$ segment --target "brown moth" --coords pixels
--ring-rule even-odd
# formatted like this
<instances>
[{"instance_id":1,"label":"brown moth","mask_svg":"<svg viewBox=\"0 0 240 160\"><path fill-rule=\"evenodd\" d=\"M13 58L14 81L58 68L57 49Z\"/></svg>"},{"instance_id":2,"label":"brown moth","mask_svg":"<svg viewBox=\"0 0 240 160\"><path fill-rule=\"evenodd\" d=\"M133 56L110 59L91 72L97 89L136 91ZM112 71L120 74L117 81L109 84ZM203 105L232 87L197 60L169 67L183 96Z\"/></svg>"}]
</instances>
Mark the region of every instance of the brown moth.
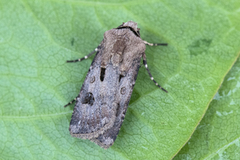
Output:
<instances>
[{"instance_id":1,"label":"brown moth","mask_svg":"<svg viewBox=\"0 0 240 160\"><path fill-rule=\"evenodd\" d=\"M129 21L116 28L109 30L104 33L104 38L99 46L92 52L88 55L80 59L67 61L68 62L77 62L86 59L94 53L97 52L93 60L85 80L78 96L72 101L68 103L65 107L76 101L69 128L70 134L74 137L85 139L89 139L103 148L108 148L112 145L116 139L125 116L140 66L141 58L143 58L143 63L150 77L159 88L166 92L168 92L158 84L153 78L148 68L145 52L146 47L145 45L155 46L162 45L166 46L168 44L155 44L149 43L141 39L139 29L134 21Z\"/></svg>"}]
</instances>

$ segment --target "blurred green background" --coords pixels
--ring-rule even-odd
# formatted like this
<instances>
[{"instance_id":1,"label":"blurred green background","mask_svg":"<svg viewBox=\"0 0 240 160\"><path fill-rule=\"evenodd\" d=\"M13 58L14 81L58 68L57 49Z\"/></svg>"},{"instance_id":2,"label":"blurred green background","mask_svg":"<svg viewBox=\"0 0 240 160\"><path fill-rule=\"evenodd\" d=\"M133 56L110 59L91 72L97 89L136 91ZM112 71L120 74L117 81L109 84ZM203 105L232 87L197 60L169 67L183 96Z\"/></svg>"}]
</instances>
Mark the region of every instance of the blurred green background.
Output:
<instances>
[{"instance_id":1,"label":"blurred green background","mask_svg":"<svg viewBox=\"0 0 240 160\"><path fill-rule=\"evenodd\" d=\"M206 0L192 1L188 0L172 1L165 0L135 1L91 1L65 0L0 0L0 159L161 159L194 159L240 159L240 108L240 62L238 58L240 51L240 1L236 0ZM129 20L137 21L143 40L156 43L168 43L168 47L147 47L146 51L149 69L157 82L168 90L167 94L156 87L149 77L144 67L140 68L138 76L126 116L118 136L113 146L106 151L90 141L74 138L70 136L68 129L73 107L63 108L64 105L77 96L87 73L93 57L80 63L66 64L66 60L81 58L89 53L101 42L105 31L116 27Z\"/></svg>"}]
</instances>

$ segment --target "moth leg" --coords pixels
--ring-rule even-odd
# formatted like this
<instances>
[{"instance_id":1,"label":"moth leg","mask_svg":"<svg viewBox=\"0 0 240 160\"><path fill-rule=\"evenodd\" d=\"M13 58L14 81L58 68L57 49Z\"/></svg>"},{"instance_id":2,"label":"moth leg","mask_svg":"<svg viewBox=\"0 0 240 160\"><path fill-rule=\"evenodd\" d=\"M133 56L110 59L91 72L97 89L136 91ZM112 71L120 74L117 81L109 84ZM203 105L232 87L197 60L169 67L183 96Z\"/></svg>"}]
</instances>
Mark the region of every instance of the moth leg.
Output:
<instances>
[{"instance_id":1,"label":"moth leg","mask_svg":"<svg viewBox=\"0 0 240 160\"><path fill-rule=\"evenodd\" d=\"M156 82L152 76L152 75L149 69L148 68L147 62L146 55L147 54L143 53L143 63L146 69L147 70L151 80L161 89L167 93L169 92L163 88Z\"/></svg>"},{"instance_id":2,"label":"moth leg","mask_svg":"<svg viewBox=\"0 0 240 160\"><path fill-rule=\"evenodd\" d=\"M100 49L97 48L89 54L85 56L82 58L74 60L67 60L67 63L78 62L86 59L92 55Z\"/></svg>"},{"instance_id":3,"label":"moth leg","mask_svg":"<svg viewBox=\"0 0 240 160\"><path fill-rule=\"evenodd\" d=\"M76 101L77 97L75 98L67 104L63 107L66 107Z\"/></svg>"},{"instance_id":4,"label":"moth leg","mask_svg":"<svg viewBox=\"0 0 240 160\"><path fill-rule=\"evenodd\" d=\"M152 46L167 46L169 44L165 43L150 43L146 41L142 41L147 45Z\"/></svg>"}]
</instances>

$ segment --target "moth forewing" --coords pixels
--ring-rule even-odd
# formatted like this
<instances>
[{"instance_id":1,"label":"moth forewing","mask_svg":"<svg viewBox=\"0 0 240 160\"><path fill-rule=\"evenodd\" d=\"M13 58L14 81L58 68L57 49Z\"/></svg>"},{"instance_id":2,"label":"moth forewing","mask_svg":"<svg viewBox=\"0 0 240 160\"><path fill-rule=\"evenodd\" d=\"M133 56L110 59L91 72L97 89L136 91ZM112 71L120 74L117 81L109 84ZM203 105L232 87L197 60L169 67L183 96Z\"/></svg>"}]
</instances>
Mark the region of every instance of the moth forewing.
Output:
<instances>
[{"instance_id":1,"label":"moth forewing","mask_svg":"<svg viewBox=\"0 0 240 160\"><path fill-rule=\"evenodd\" d=\"M76 99L76 102L72 116L69 129L71 136L85 139L89 139L103 148L109 148L115 141L125 116L137 76L140 65L141 59L143 56L143 62L151 78L159 88L165 91L153 78L147 66L145 51L145 44L152 46L157 45L165 45L163 44L154 44L143 41L140 37L139 28L137 28L137 22L129 21L124 23L118 27L105 32L103 41L101 43L93 52L83 58L75 60L67 61L68 62L77 62L86 59L95 52L97 52L91 65L88 73L83 84L79 94L73 101L69 102L66 106L70 104Z\"/></svg>"}]
</instances>

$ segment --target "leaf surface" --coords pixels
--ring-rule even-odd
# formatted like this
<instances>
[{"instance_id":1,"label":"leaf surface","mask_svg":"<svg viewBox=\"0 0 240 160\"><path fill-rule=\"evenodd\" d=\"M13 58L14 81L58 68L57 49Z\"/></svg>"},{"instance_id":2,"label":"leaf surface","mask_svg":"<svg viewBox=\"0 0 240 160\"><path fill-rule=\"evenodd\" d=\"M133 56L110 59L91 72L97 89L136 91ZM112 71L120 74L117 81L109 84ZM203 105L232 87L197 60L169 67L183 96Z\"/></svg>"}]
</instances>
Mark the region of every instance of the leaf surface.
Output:
<instances>
[{"instance_id":1,"label":"leaf surface","mask_svg":"<svg viewBox=\"0 0 240 160\"><path fill-rule=\"evenodd\" d=\"M239 159L240 155L240 106L240 57L237 61L233 67L230 71L225 78L223 83L221 87L210 104L208 111L199 125L191 138L174 159L174 160L181 159Z\"/></svg>"},{"instance_id":2,"label":"leaf surface","mask_svg":"<svg viewBox=\"0 0 240 160\"><path fill-rule=\"evenodd\" d=\"M83 1L71 0L67 1L41 0L1 0L0 5L0 138L0 159L171 159L181 149L191 136L207 110L209 104L218 90L225 76L239 55L240 47L240 28L238 24L240 15L240 2L236 0L230 1L193 1L185 0L179 1L103 1ZM70 136L68 129L73 107L63 108L63 106L77 96L88 70L93 57L80 63L66 64L66 60L81 58L91 52L101 41L105 31L116 27L129 20L137 21L143 39L150 42L169 43L169 47L147 47L146 51L149 68L155 80L162 86L168 90L168 94L158 89L150 79L144 67L140 68L136 83L126 116L118 136L113 146L109 149L105 150L87 140L78 139Z\"/></svg>"}]
</instances>

